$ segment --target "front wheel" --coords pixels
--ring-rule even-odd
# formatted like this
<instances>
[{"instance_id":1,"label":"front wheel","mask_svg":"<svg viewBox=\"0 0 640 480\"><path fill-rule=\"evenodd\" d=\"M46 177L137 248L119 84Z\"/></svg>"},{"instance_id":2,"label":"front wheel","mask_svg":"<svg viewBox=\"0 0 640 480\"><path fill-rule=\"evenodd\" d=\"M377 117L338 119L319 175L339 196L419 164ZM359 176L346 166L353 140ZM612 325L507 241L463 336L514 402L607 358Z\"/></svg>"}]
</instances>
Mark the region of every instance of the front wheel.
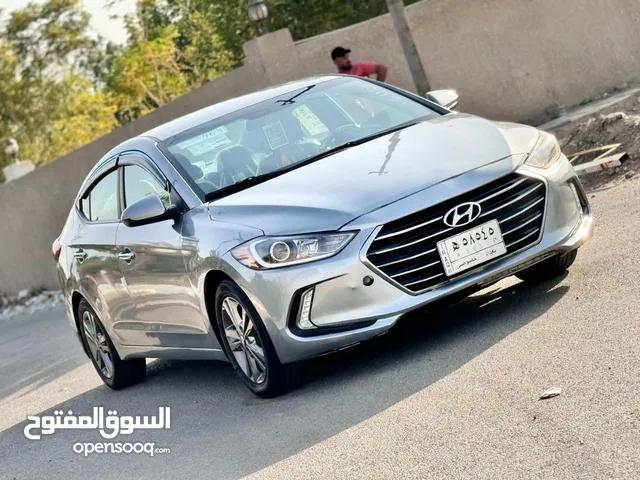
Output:
<instances>
[{"instance_id":1,"label":"front wheel","mask_svg":"<svg viewBox=\"0 0 640 480\"><path fill-rule=\"evenodd\" d=\"M280 395L296 387L300 382L300 366L295 364L281 364L266 330L257 312L248 298L236 284L230 281L222 281L218 287L215 298L216 320L225 353L237 374L251 391L260 397L269 398Z\"/></svg>"},{"instance_id":2,"label":"front wheel","mask_svg":"<svg viewBox=\"0 0 640 480\"><path fill-rule=\"evenodd\" d=\"M143 380L146 374L146 362L144 358L138 358L127 360L122 360L116 350L106 330L96 314L84 299L79 302L78 312L80 336L85 350L102 380L106 385L115 390L123 389Z\"/></svg>"},{"instance_id":3,"label":"front wheel","mask_svg":"<svg viewBox=\"0 0 640 480\"><path fill-rule=\"evenodd\" d=\"M567 253L555 256L543 261L515 274L520 279L527 282L541 282L559 275L567 271L574 262L577 256L577 249Z\"/></svg>"}]
</instances>

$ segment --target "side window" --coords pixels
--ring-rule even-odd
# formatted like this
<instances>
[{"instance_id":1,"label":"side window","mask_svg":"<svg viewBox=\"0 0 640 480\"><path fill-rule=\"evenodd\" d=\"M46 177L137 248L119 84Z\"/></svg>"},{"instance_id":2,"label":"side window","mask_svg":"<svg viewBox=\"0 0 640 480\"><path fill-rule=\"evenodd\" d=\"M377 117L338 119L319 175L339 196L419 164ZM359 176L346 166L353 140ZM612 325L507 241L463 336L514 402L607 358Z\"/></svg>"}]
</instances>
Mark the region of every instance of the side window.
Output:
<instances>
[{"instance_id":1,"label":"side window","mask_svg":"<svg viewBox=\"0 0 640 480\"><path fill-rule=\"evenodd\" d=\"M99 181L91 190L88 197L81 201L81 208L85 216L92 221L119 221L118 208L118 195L117 197L118 181L117 170L114 170Z\"/></svg>"},{"instance_id":2,"label":"side window","mask_svg":"<svg viewBox=\"0 0 640 480\"><path fill-rule=\"evenodd\" d=\"M146 196L152 194L156 194L162 201L166 208L171 207L171 201L169 192L163 188L156 178L143 168L135 165L124 166L124 202L125 208Z\"/></svg>"}]
</instances>

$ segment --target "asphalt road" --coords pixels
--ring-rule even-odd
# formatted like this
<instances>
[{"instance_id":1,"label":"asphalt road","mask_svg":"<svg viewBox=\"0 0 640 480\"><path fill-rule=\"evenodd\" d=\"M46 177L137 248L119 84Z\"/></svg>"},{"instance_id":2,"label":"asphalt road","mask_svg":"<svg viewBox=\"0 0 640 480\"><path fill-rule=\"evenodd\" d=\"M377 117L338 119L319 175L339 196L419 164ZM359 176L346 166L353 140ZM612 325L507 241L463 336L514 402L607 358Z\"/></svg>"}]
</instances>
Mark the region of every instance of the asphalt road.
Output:
<instances>
[{"instance_id":1,"label":"asphalt road","mask_svg":"<svg viewBox=\"0 0 640 480\"><path fill-rule=\"evenodd\" d=\"M79 347L60 309L0 323L0 478L241 478L450 478L491 479L546 478L571 479L640 478L640 258L637 247L640 242L640 180L631 180L592 198L597 219L597 232L566 277L531 286L510 278L453 307L419 311L406 319L391 333L371 343L323 359L310 366L308 384L288 395L268 401L255 398L237 381L228 365L214 362L155 362L145 383L117 393L102 386ZM95 405L117 410L119 414L150 415L160 406L172 407L171 429L120 435L115 441L148 442L172 449L169 454L150 456L135 454L94 454L85 458L71 450L75 442L104 442L96 431L65 430L35 441L24 437L25 415L50 414L59 408L87 415ZM562 387L562 395L542 402L537 398L547 387Z\"/></svg>"}]
</instances>

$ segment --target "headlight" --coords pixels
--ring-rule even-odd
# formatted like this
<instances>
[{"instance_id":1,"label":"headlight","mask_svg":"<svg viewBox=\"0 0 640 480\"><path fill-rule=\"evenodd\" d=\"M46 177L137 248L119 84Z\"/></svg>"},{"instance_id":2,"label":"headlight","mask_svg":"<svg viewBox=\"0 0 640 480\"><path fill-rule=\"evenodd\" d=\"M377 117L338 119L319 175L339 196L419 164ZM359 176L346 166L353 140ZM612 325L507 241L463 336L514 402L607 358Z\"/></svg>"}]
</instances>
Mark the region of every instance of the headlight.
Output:
<instances>
[{"instance_id":1,"label":"headlight","mask_svg":"<svg viewBox=\"0 0 640 480\"><path fill-rule=\"evenodd\" d=\"M234 258L246 266L253 269L269 269L305 263L330 257L336 254L345 247L354 236L355 232L345 233L327 233L280 237L270 237L257 239L234 248L231 252Z\"/></svg>"},{"instance_id":2,"label":"headlight","mask_svg":"<svg viewBox=\"0 0 640 480\"><path fill-rule=\"evenodd\" d=\"M548 168L560 158L562 153L559 144L554 136L545 132L540 132L540 137L531 153L525 163L531 166L539 168Z\"/></svg>"}]
</instances>

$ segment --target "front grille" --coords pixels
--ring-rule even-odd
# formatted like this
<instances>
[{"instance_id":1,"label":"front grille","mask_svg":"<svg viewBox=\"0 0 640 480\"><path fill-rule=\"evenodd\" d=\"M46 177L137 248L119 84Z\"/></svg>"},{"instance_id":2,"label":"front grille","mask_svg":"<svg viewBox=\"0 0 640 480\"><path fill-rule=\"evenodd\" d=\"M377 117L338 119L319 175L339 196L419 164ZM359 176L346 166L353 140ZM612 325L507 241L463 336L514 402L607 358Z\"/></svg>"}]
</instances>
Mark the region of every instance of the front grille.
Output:
<instances>
[{"instance_id":1,"label":"front grille","mask_svg":"<svg viewBox=\"0 0 640 480\"><path fill-rule=\"evenodd\" d=\"M385 224L368 249L367 258L373 265L391 279L412 292L420 292L444 283L468 272L462 272L451 277L447 277L436 248L437 242L494 219L499 221L503 237L507 251L507 255L537 243L541 234L546 192L545 184L540 180L519 175L514 173L459 196L436 205ZM464 202L478 202L483 209L479 218L464 227L450 228L443 221L444 215L452 208Z\"/></svg>"}]
</instances>

